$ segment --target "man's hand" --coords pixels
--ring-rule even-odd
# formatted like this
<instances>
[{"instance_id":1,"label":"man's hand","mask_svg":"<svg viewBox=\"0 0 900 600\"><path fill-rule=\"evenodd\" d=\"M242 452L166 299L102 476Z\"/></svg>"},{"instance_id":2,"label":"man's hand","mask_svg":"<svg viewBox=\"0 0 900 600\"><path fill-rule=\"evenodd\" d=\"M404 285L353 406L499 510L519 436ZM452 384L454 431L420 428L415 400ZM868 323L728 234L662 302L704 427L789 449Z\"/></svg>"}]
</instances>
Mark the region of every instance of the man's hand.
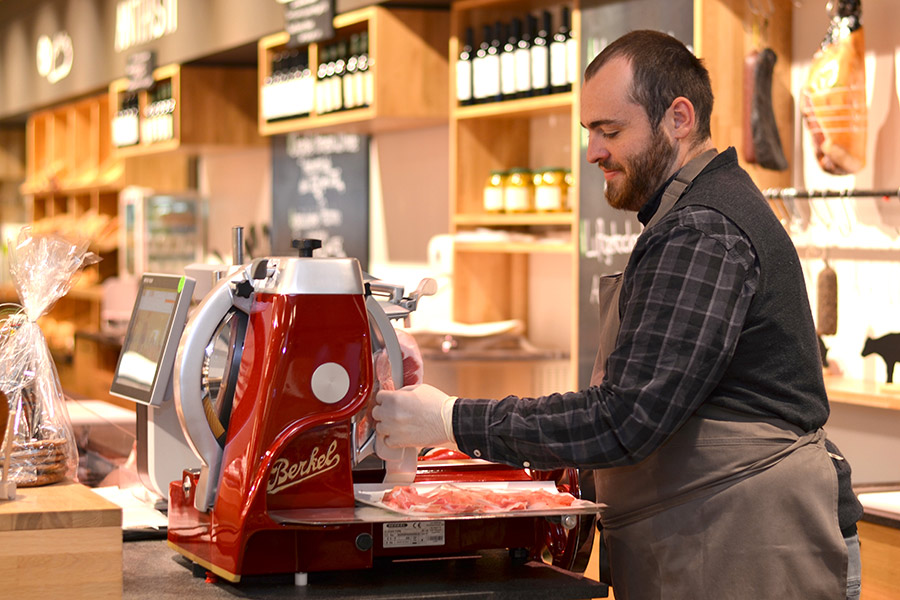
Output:
<instances>
[{"instance_id":1,"label":"man's hand","mask_svg":"<svg viewBox=\"0 0 900 600\"><path fill-rule=\"evenodd\" d=\"M425 384L406 386L397 391L381 390L376 394L376 405L371 413L376 422L376 431L379 439L387 448L414 447L420 448L437 446L446 447L455 447L452 426L452 410L456 397L449 396L435 387Z\"/></svg>"}]
</instances>

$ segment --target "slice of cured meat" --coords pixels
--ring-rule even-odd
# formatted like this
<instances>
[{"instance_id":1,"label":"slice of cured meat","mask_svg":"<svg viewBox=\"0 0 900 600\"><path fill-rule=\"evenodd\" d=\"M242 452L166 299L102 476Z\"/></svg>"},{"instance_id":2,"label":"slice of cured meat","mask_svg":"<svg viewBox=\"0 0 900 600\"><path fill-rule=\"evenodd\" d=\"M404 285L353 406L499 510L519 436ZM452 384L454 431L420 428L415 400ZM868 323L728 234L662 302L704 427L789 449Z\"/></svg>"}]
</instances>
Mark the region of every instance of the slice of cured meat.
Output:
<instances>
[{"instance_id":1,"label":"slice of cured meat","mask_svg":"<svg viewBox=\"0 0 900 600\"><path fill-rule=\"evenodd\" d=\"M403 386L420 384L423 380L423 360L421 352L415 339L411 334L401 330L396 330L397 337L402 357L403 379ZM395 390L394 382L391 377L391 367L387 352L380 350L376 354L374 360L376 378L380 385L380 389L389 390Z\"/></svg>"},{"instance_id":2,"label":"slice of cured meat","mask_svg":"<svg viewBox=\"0 0 900 600\"><path fill-rule=\"evenodd\" d=\"M398 486L385 493L381 501L386 507L403 512L434 514L469 514L501 512L523 510L544 510L563 509L574 506L590 505L589 502L578 500L568 493L553 493L542 489L522 490L508 489L500 490L478 487L462 487L451 484L444 484L426 492L420 492L411 486Z\"/></svg>"},{"instance_id":3,"label":"slice of cured meat","mask_svg":"<svg viewBox=\"0 0 900 600\"><path fill-rule=\"evenodd\" d=\"M470 459L471 457L455 449L443 448L438 447L430 449L423 455L419 457L419 461L432 461L455 460L463 460Z\"/></svg>"},{"instance_id":4,"label":"slice of cured meat","mask_svg":"<svg viewBox=\"0 0 900 600\"><path fill-rule=\"evenodd\" d=\"M858 172L865 164L867 113L865 82L864 37L861 21L861 0L840 0L821 47L814 55L807 81L801 92L801 109L814 143L817 160L825 172L841 175Z\"/></svg>"}]
</instances>

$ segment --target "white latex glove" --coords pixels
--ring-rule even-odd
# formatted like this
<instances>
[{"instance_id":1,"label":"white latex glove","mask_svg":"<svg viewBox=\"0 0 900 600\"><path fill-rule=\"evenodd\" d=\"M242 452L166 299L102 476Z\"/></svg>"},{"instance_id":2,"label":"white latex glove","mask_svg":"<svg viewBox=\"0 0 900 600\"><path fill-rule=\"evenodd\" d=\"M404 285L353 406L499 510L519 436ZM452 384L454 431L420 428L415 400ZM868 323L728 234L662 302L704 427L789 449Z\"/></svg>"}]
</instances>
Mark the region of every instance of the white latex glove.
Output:
<instances>
[{"instance_id":1,"label":"white latex glove","mask_svg":"<svg viewBox=\"0 0 900 600\"><path fill-rule=\"evenodd\" d=\"M455 448L452 426L452 410L456 397L450 396L430 385L422 384L403 387L399 390L382 390L377 393L372 415L376 423L376 451L379 442L388 448L414 447L419 448L437 446Z\"/></svg>"}]
</instances>

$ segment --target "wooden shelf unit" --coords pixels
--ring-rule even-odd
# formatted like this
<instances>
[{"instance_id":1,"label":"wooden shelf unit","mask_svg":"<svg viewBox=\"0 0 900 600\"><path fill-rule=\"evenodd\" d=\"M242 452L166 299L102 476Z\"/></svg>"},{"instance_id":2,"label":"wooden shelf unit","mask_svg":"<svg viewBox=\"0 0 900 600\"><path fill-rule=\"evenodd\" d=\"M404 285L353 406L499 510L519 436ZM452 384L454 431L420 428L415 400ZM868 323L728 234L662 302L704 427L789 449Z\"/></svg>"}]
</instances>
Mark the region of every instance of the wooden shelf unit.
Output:
<instances>
[{"instance_id":1,"label":"wooden shelf unit","mask_svg":"<svg viewBox=\"0 0 900 600\"><path fill-rule=\"evenodd\" d=\"M577 81L572 91L497 102L462 106L456 103L455 69L448 78L452 106L450 112L450 230L460 238L454 245L454 284L453 319L465 323L517 319L524 323L526 336L533 329L529 314L529 280L532 264L537 257L549 257L570 273L571 294L577 293L577 206L569 206L566 212L509 214L485 212L483 205L483 189L492 171L505 171L515 168L537 169L558 167L572 171L576 185L573 196L577 199L578 148ZM481 26L547 10L554 14L554 22L558 23L560 5L566 4L571 10L571 30L576 37L580 27L578 4L557 1L460 0L451 6L450 60L454 65L468 27L479 33ZM561 326L565 340L556 350L577 357L575 323L566 321ZM510 241L478 241L465 234L484 228L510 235ZM520 232L536 235L541 241L516 241L514 234ZM550 239L539 238L548 233Z\"/></svg>"},{"instance_id":2,"label":"wooden shelf unit","mask_svg":"<svg viewBox=\"0 0 900 600\"><path fill-rule=\"evenodd\" d=\"M298 131L371 133L439 125L446 122L449 108L447 82L447 47L449 31L449 17L445 11L372 6L339 15L334 18L335 39L321 45L327 45L340 40L347 40L355 33L368 32L368 53L373 82L372 102L369 106L317 115L314 108L310 115L273 121L266 121L260 112L258 119L258 130L261 135L268 136ZM258 88L261 94L265 80L271 75L273 55L284 50L289 42L289 35L284 31L261 39L258 44ZM306 47L312 72L317 70L320 44L312 43Z\"/></svg>"},{"instance_id":3,"label":"wooden shelf unit","mask_svg":"<svg viewBox=\"0 0 900 600\"><path fill-rule=\"evenodd\" d=\"M25 180L20 189L24 195L54 191L116 186L122 173L122 164L112 155L109 134L109 100L107 94L101 94L72 103L33 113L28 119L26 127L26 141Z\"/></svg>"},{"instance_id":4,"label":"wooden shelf unit","mask_svg":"<svg viewBox=\"0 0 900 600\"><path fill-rule=\"evenodd\" d=\"M535 294L536 283L529 285L529 265L535 258L557 253L571 253L570 274L573 301L577 298L579 273L579 191L581 176L579 99L580 81L574 82L572 92L461 107L456 104L455 71L449 78L450 96L453 100L450 112L450 221L453 234L483 228L507 231L555 230L569 235L569 244L474 242L466 238L455 247L454 319L465 322L520 318L528 330L529 296ZM741 150L742 122L742 62L754 43L747 24L752 18L744 0L695 0L693 4L694 48L710 70L716 102L712 118L713 143L722 150L733 144ZM576 192L571 214L526 216L487 214L482 207L482 189L491 171L517 167L536 168L551 166L550 161L535 156L555 147L560 151L552 165L571 168ZM542 0L459 0L451 6L450 62L456 61L466 29L471 26L477 34L480 26L547 9L553 12L561 2ZM790 96L791 34L791 8L789 0L776 0L767 42L780 57L775 72L774 107L785 150L792 148L793 110ZM790 185L791 171L775 172L748 165L748 171L761 188ZM581 5L576 1L571 7L571 32L577 38L581 33ZM571 357L578 356L578 314L569 322ZM573 360L573 383L577 383L577 361Z\"/></svg>"},{"instance_id":5,"label":"wooden shelf unit","mask_svg":"<svg viewBox=\"0 0 900 600\"><path fill-rule=\"evenodd\" d=\"M112 152L110 140L109 94L103 93L37 112L29 116L26 127L25 180L20 187L20 192L27 197L27 207L33 233L55 233L74 238L91 240L91 249L101 258L100 262L85 269L78 282L78 289L87 289L115 273L117 238L118 191L123 183L124 165ZM89 321L100 312L80 305L69 311L65 301L55 311L69 313L78 322Z\"/></svg>"},{"instance_id":6,"label":"wooden shelf unit","mask_svg":"<svg viewBox=\"0 0 900 600\"><path fill-rule=\"evenodd\" d=\"M892 410L900 410L900 383L893 383L889 384L867 380L859 380L825 374L825 384L828 395L829 401L852 405Z\"/></svg>"},{"instance_id":7,"label":"wooden shelf unit","mask_svg":"<svg viewBox=\"0 0 900 600\"><path fill-rule=\"evenodd\" d=\"M262 143L256 130L257 102L255 68L171 64L153 70L154 85L170 84L174 101L173 134L170 139L151 141L143 135L143 126L146 120L145 111L150 102L148 90L137 91L139 106L139 141L136 145L113 147L113 152L120 157L132 157L162 152L179 151L197 152L202 149L210 150L218 147L258 145ZM112 81L109 87L109 104L116 113L128 91L128 78Z\"/></svg>"},{"instance_id":8,"label":"wooden shelf unit","mask_svg":"<svg viewBox=\"0 0 900 600\"><path fill-rule=\"evenodd\" d=\"M75 330L97 332L101 326L102 281L118 274L118 220L119 192L127 185L152 185L155 189L167 191L183 190L189 178L188 158L182 155L158 155L123 158L113 150L111 138L110 96L108 91L66 104L36 112L29 116L25 129L25 155L24 181L18 188L26 200L27 218L34 234L56 234L78 241L89 239L89 248L101 260L84 268L72 288L39 321L52 353L57 360L57 367L63 386L79 394L82 390L72 384L74 373L73 358ZM13 301L19 301L13 291ZM258 139L254 128L250 131Z\"/></svg>"}]
</instances>

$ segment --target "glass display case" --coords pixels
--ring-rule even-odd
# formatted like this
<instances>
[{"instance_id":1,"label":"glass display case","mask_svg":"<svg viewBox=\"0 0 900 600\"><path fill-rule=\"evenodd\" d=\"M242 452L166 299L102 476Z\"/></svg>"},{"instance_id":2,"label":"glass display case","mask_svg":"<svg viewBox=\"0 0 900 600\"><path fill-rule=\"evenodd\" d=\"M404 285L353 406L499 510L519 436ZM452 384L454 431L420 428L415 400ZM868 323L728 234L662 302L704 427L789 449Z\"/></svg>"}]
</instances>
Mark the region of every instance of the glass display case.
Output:
<instances>
[{"instance_id":1,"label":"glass display case","mask_svg":"<svg viewBox=\"0 0 900 600\"><path fill-rule=\"evenodd\" d=\"M186 193L174 194L159 194L148 188L130 186L123 189L119 197L120 232L119 277L139 277L145 273L183 274L187 265L205 260L207 249L207 202L204 198Z\"/></svg>"}]
</instances>

